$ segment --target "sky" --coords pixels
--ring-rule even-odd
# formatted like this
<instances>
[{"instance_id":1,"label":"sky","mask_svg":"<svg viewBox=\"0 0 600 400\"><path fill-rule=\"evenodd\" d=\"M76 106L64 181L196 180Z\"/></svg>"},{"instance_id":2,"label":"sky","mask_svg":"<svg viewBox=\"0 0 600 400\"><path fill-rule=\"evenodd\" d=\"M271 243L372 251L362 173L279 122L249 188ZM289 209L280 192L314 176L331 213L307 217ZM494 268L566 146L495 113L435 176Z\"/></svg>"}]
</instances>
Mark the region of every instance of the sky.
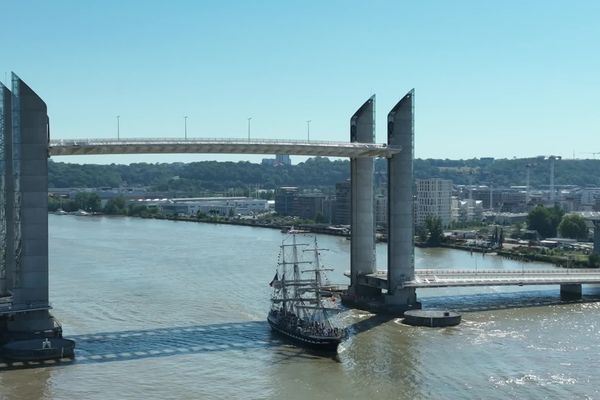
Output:
<instances>
[{"instance_id":1,"label":"sky","mask_svg":"<svg viewBox=\"0 0 600 400\"><path fill-rule=\"evenodd\" d=\"M558 154L564 158L593 158L600 149L600 115L598 99L600 87L600 1L469 1L465 0L445 1L309 1L130 1L0 0L0 78L4 83L13 70L47 102L53 139L116 137L118 114L121 137L184 137L184 119L187 115L188 137L245 138L250 116L252 138L305 139L309 119L311 140L349 141L349 118L371 95L376 94L376 142L386 142L386 114L410 89L415 88L415 156L421 158L465 159L479 157L511 158ZM208 160L260 160L260 156L232 155L132 155L118 156L54 157L56 161L98 163L162 162Z\"/></svg>"}]
</instances>

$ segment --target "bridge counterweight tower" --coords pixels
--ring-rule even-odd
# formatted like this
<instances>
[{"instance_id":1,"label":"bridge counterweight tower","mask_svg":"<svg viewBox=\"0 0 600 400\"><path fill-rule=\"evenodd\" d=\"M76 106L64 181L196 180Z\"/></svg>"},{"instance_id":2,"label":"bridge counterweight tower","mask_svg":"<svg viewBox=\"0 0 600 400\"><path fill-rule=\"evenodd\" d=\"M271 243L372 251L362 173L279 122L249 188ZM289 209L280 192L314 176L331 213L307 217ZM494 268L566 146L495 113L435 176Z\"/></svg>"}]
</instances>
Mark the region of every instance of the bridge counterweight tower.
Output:
<instances>
[{"instance_id":1,"label":"bridge counterweight tower","mask_svg":"<svg viewBox=\"0 0 600 400\"><path fill-rule=\"evenodd\" d=\"M398 146L402 148L401 152L388 158L388 292L385 298L386 304L393 309L401 312L408 309L419 307L414 288L402 288L403 283L414 279L415 270L414 263L413 181L414 123L414 88L398 102L388 114L388 146Z\"/></svg>"},{"instance_id":2,"label":"bridge counterweight tower","mask_svg":"<svg viewBox=\"0 0 600 400\"><path fill-rule=\"evenodd\" d=\"M2 206L4 217L2 240L5 250L2 259L6 277L5 282L4 295L10 294L9 308L5 301L0 307L0 340L8 338L28 338L33 336L61 334L49 312L48 285L48 214L47 202L48 168L48 119L46 105L39 96L17 76L12 74L12 92L8 103L7 98L10 92L2 86L3 121L10 120L10 127L3 123L2 133ZM10 118L7 114L7 103L10 108Z\"/></svg>"},{"instance_id":3,"label":"bridge counterweight tower","mask_svg":"<svg viewBox=\"0 0 600 400\"><path fill-rule=\"evenodd\" d=\"M375 229L374 206L374 160L370 157L353 157L351 162L351 284L349 291L354 297L371 297L380 295L380 289L364 286L358 284L358 276L376 272L375 253ZM351 119L350 134L351 142L375 143L375 96L371 96L356 112Z\"/></svg>"}]
</instances>

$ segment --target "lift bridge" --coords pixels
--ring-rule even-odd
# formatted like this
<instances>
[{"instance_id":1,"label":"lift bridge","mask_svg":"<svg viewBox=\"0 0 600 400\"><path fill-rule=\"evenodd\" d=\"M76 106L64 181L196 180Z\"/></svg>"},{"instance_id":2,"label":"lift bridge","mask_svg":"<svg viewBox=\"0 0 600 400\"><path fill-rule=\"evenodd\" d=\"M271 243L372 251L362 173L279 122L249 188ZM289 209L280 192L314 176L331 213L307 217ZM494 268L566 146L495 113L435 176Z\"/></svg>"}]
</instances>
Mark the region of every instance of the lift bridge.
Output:
<instances>
[{"instance_id":1,"label":"lift bridge","mask_svg":"<svg viewBox=\"0 0 600 400\"><path fill-rule=\"evenodd\" d=\"M377 302L386 310L399 313L419 306L415 289L432 287L558 284L563 293L581 295L581 284L600 283L600 272L592 270L499 272L495 271L477 271L414 270L413 185L414 131L414 91L408 92L387 114L387 144L375 144L375 96L368 99L350 119L350 142L340 142L245 139L54 139L50 140L47 107L41 98L16 75L12 73L12 89L0 84L0 245L0 256L0 338L9 336L20 337L55 334L60 330L50 313L48 293L48 229L47 204L48 158L53 156L112 154L201 153L317 155L351 158L351 244L350 283L345 299L347 305L362 307ZM374 157L385 157L388 164L388 261L386 271L377 271L375 251L374 180Z\"/></svg>"}]
</instances>

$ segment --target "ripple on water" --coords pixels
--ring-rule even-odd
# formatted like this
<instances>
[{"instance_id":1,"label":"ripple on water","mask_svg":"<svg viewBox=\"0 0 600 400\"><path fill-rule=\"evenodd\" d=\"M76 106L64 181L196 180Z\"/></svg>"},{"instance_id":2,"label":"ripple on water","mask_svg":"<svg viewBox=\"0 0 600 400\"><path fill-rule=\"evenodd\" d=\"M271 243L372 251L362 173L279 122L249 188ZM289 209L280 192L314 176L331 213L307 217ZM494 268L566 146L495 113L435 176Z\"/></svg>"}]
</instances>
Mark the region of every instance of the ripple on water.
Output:
<instances>
[{"instance_id":1,"label":"ripple on water","mask_svg":"<svg viewBox=\"0 0 600 400\"><path fill-rule=\"evenodd\" d=\"M281 237L278 231L253 228L121 218L79 218L50 216L50 290L55 313L63 323L66 336L74 336L78 343L78 361L59 368L0 372L0 398L92 399L125 398L283 399L290 400L379 398L383 399L462 398L579 398L598 394L599 378L594 366L600 350L600 304L592 303L561 304L558 288L512 288L443 289L418 292L425 308L455 309L463 314L463 324L451 329L416 328L360 311L344 312L337 317L343 324L351 326L351 337L341 345L337 357L319 356L284 342L272 334L264 319L269 305L270 287ZM451 266L511 269L522 267L509 260L439 249L417 249L417 265ZM332 250L324 255L325 261L337 270L329 275L334 283L347 283L342 274L349 264L349 242L343 238L319 236L320 246ZM386 246L378 243L376 252L380 265L385 265Z\"/></svg>"}]
</instances>

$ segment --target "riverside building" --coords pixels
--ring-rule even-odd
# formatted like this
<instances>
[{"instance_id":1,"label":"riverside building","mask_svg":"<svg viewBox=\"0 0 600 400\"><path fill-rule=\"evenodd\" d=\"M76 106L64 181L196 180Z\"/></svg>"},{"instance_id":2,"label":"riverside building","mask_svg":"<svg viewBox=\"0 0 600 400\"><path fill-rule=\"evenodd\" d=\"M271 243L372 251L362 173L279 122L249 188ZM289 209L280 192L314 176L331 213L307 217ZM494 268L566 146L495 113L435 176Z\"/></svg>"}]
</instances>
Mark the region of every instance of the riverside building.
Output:
<instances>
[{"instance_id":1,"label":"riverside building","mask_svg":"<svg viewBox=\"0 0 600 400\"><path fill-rule=\"evenodd\" d=\"M452 181L438 178L432 178L428 179L416 179L416 225L424 226L427 216L439 217L444 228L450 225L451 219Z\"/></svg>"}]
</instances>

